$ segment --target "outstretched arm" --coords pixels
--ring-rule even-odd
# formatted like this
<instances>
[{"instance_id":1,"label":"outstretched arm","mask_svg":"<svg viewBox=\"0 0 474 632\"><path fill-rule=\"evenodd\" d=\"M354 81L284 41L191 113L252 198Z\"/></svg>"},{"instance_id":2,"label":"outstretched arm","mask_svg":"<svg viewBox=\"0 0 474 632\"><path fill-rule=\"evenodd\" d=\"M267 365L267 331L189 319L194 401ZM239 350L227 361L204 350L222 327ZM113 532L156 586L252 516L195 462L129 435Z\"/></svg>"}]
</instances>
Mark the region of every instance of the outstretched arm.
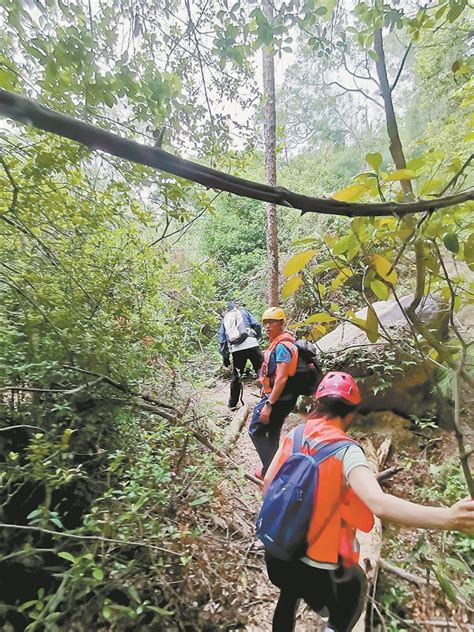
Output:
<instances>
[{"instance_id":1,"label":"outstretched arm","mask_svg":"<svg viewBox=\"0 0 474 632\"><path fill-rule=\"evenodd\" d=\"M403 526L419 528L431 528L449 530L459 530L474 535L474 500L470 499L460 500L449 508L425 506L414 503L383 492L373 473L366 467L354 467L349 474L348 479L351 488L373 513L381 519Z\"/></svg>"}]
</instances>

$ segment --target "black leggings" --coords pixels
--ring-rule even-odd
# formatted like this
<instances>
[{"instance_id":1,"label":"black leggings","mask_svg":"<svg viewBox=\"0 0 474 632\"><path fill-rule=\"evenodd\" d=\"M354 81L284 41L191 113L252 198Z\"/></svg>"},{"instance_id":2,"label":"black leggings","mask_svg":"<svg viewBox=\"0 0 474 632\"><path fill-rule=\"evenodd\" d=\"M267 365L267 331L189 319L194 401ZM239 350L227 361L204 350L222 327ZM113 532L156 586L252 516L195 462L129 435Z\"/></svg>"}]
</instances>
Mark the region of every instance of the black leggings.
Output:
<instances>
[{"instance_id":1,"label":"black leggings","mask_svg":"<svg viewBox=\"0 0 474 632\"><path fill-rule=\"evenodd\" d=\"M325 608L329 611L329 617L328 626L336 632L350 632L359 618L365 603L367 588L367 578L358 564L347 569L341 567L333 571L316 568L299 561L289 562L281 561L266 555L265 559L270 580L275 585L280 588L280 594L273 617L273 632L292 632L294 628L296 609L300 598L304 600L309 607L318 612Z\"/></svg>"}]
</instances>

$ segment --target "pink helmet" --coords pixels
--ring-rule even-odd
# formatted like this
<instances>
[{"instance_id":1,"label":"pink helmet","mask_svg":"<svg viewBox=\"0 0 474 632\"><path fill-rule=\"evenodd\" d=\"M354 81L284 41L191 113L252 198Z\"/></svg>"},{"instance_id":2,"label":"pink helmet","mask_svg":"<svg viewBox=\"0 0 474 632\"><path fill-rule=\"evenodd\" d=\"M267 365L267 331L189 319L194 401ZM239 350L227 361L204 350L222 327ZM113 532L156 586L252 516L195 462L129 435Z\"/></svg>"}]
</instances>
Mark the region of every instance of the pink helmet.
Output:
<instances>
[{"instance_id":1,"label":"pink helmet","mask_svg":"<svg viewBox=\"0 0 474 632\"><path fill-rule=\"evenodd\" d=\"M350 374L343 372L329 372L324 377L317 388L315 395L316 402L323 397L334 396L350 404L357 405L361 403L361 396L357 385L354 379Z\"/></svg>"}]
</instances>

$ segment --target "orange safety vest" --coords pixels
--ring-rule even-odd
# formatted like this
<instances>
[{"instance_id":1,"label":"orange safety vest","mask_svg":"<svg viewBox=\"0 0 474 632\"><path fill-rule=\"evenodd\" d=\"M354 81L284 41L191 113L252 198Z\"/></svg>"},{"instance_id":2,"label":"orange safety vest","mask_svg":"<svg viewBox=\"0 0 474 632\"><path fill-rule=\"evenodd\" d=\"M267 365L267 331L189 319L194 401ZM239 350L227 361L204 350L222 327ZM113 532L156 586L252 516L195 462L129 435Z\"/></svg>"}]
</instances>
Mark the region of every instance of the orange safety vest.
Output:
<instances>
[{"instance_id":1,"label":"orange safety vest","mask_svg":"<svg viewBox=\"0 0 474 632\"><path fill-rule=\"evenodd\" d=\"M272 354L278 344L283 344L291 352L292 356L289 368L289 376L295 375L298 359L298 352L295 343L295 339L289 332L284 332L273 340L269 347L264 352L264 361L261 368L259 378L262 385L262 394L270 394L273 388L274 378L274 374L268 375L271 354Z\"/></svg>"},{"instance_id":2,"label":"orange safety vest","mask_svg":"<svg viewBox=\"0 0 474 632\"><path fill-rule=\"evenodd\" d=\"M342 558L343 566L351 566L359 561L359 547L355 536L356 528L368 533L374 525L374 515L351 489L344 484L342 462L334 455L322 462L319 467L319 480L314 503L314 512L311 518L307 537L308 545L306 556L315 561L329 563L337 563ZM320 417L310 418L306 421L303 438L312 441L332 442L348 439L347 435L335 420ZM286 437L279 453L279 460L276 468L271 467L272 472L276 473L292 451L292 438ZM301 452L310 452L306 443Z\"/></svg>"}]
</instances>

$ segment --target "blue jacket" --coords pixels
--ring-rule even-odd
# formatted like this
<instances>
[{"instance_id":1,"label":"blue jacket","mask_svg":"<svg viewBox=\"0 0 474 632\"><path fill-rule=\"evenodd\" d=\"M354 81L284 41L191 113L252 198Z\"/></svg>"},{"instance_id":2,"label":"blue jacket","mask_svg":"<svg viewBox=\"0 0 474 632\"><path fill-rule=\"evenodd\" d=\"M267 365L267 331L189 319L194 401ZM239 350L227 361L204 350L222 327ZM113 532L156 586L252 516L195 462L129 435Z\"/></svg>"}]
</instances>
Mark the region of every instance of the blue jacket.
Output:
<instances>
[{"instance_id":1,"label":"blue jacket","mask_svg":"<svg viewBox=\"0 0 474 632\"><path fill-rule=\"evenodd\" d=\"M245 324L247 328L251 328L255 331L258 339L261 335L261 326L252 314L245 309L241 308L239 310L241 313ZM228 346L229 342L224 326L224 322L222 319L218 334L218 338L220 350L221 355L225 355L229 353Z\"/></svg>"}]
</instances>

